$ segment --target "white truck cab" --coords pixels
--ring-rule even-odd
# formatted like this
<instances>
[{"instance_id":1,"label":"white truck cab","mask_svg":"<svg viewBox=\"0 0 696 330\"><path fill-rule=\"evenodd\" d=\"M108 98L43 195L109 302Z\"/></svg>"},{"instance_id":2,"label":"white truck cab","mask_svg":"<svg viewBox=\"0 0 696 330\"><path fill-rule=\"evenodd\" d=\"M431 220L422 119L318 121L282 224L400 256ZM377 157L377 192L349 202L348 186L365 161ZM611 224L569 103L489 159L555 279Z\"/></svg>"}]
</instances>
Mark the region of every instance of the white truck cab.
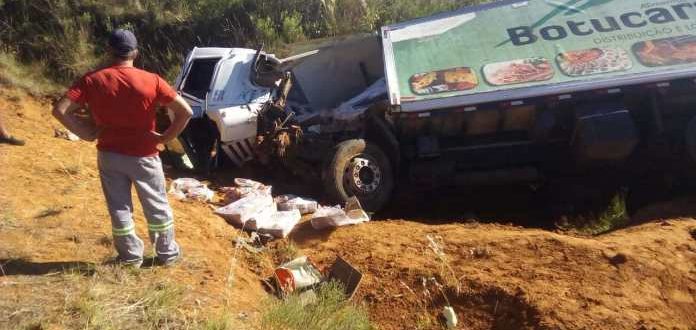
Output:
<instances>
[{"instance_id":1,"label":"white truck cab","mask_svg":"<svg viewBox=\"0 0 696 330\"><path fill-rule=\"evenodd\" d=\"M256 86L250 79L252 69L258 55L265 55L255 50L239 48L194 48L187 57L182 71L176 80L175 87L191 106L194 113L194 120L207 117L215 123L220 134L219 139L220 147L232 161L239 165L253 158L252 146L257 133L257 123L258 113L264 105L271 98L272 88Z\"/></svg>"}]
</instances>

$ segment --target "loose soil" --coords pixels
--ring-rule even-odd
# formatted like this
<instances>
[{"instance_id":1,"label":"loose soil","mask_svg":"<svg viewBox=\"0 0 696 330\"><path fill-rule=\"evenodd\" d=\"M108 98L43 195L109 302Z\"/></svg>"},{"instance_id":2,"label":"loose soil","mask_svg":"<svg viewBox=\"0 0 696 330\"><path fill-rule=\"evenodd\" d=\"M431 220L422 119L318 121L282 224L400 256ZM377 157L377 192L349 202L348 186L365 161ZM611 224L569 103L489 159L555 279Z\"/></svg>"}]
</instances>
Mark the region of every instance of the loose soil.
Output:
<instances>
[{"instance_id":1,"label":"loose soil","mask_svg":"<svg viewBox=\"0 0 696 330\"><path fill-rule=\"evenodd\" d=\"M385 219L333 231L315 231L304 221L288 238L320 266L328 266L339 255L365 274L354 301L365 306L378 329L441 329L440 311L449 303L457 312L462 329L696 329L696 221L696 198L688 197L645 208L636 216L631 227L597 237L580 237L534 228L497 224L481 224L488 219L468 220L472 216L438 211L437 222L404 216L407 220ZM88 264L100 265L113 255L108 218L95 165L95 146L85 142L72 142L54 137L54 129L61 127L51 118L49 102L33 99L20 92L0 87L0 115L15 135L28 141L25 147L0 146L0 264L5 275L0 277L0 328L15 328L29 320L40 320L46 328L71 329L64 307L71 292L87 284L65 280L59 274L66 268ZM202 319L226 313L242 319L253 329L268 296L261 281L269 275L272 265L246 252L235 251L233 241L240 233L214 214L208 204L174 202L177 236L186 258L173 268L153 268L140 271L139 284L166 280L185 288L181 308L183 313ZM144 221L136 205L137 233L146 238ZM454 210L460 210L461 200L450 200ZM448 208L447 203L440 203L437 208ZM271 248L286 244L278 241Z\"/></svg>"}]
</instances>

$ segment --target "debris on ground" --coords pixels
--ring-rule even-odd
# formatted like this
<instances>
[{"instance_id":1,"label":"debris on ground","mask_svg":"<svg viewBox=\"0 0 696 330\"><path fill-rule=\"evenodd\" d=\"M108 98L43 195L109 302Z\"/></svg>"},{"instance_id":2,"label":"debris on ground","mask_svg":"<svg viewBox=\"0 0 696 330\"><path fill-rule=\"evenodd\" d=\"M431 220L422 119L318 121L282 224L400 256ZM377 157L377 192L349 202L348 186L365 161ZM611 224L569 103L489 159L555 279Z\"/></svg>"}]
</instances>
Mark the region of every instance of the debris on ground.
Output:
<instances>
[{"instance_id":1,"label":"debris on ground","mask_svg":"<svg viewBox=\"0 0 696 330\"><path fill-rule=\"evenodd\" d=\"M266 221L258 224L258 221L255 225L259 233L269 234L277 238L286 238L294 228L301 220L302 216L298 210L291 210L289 211L277 211L273 213L268 217L261 220Z\"/></svg>"},{"instance_id":2,"label":"debris on ground","mask_svg":"<svg viewBox=\"0 0 696 330\"><path fill-rule=\"evenodd\" d=\"M257 233L253 233L247 238L240 236L235 237L234 241L236 249L243 248L249 252L255 254L260 253L264 251L263 243L261 238Z\"/></svg>"},{"instance_id":3,"label":"debris on ground","mask_svg":"<svg viewBox=\"0 0 696 330\"><path fill-rule=\"evenodd\" d=\"M278 210L282 211L286 211L297 210L303 215L314 213L318 210L318 202L310 199L306 199L293 195L282 195L276 197L275 200L278 206Z\"/></svg>"},{"instance_id":4,"label":"debris on ground","mask_svg":"<svg viewBox=\"0 0 696 330\"><path fill-rule=\"evenodd\" d=\"M274 271L274 276L277 286L282 294L286 295L302 289L310 287L320 283L322 281L323 277L317 266L307 257L303 256L282 265Z\"/></svg>"},{"instance_id":5,"label":"debris on ground","mask_svg":"<svg viewBox=\"0 0 696 330\"><path fill-rule=\"evenodd\" d=\"M360 285L363 276L361 272L356 269L341 257L337 257L333 265L326 270L323 274L315 264L307 256L302 256L280 266L274 272L274 277L280 296L284 297L292 293L299 293L303 301L311 302L313 296L316 298L314 291L317 287L327 283L336 282L340 284L343 289L346 296L350 301Z\"/></svg>"},{"instance_id":6,"label":"debris on ground","mask_svg":"<svg viewBox=\"0 0 696 330\"><path fill-rule=\"evenodd\" d=\"M170 187L169 194L173 195L175 199L183 201L192 201L211 202L216 194L204 184L196 179L188 178L181 178L173 181Z\"/></svg>"},{"instance_id":7,"label":"debris on ground","mask_svg":"<svg viewBox=\"0 0 696 330\"><path fill-rule=\"evenodd\" d=\"M272 186L267 186L252 180L237 178L235 181L235 187L223 188L226 194L225 199L227 202L232 201L226 206L217 209L215 213L222 216L234 225L245 229L271 235L277 238L284 238L288 236L301 219L302 215L298 209L287 208L279 208L272 196ZM297 204L299 205L306 209L305 205Z\"/></svg>"},{"instance_id":8,"label":"debris on ground","mask_svg":"<svg viewBox=\"0 0 696 330\"><path fill-rule=\"evenodd\" d=\"M71 132L65 129L61 128L57 129L54 129L54 137L64 139L70 141L79 141L80 139L78 136Z\"/></svg>"},{"instance_id":9,"label":"debris on ground","mask_svg":"<svg viewBox=\"0 0 696 330\"><path fill-rule=\"evenodd\" d=\"M228 205L217 209L215 213L221 216L236 226L252 230L257 228L253 228L247 227L247 222L252 219L256 221L252 224L255 227L255 224L259 222L263 222L262 218L271 216L275 210L275 204L271 195L263 193L253 193Z\"/></svg>"},{"instance_id":10,"label":"debris on ground","mask_svg":"<svg viewBox=\"0 0 696 330\"><path fill-rule=\"evenodd\" d=\"M232 203L241 199L248 196L253 193L260 194L271 194L272 187L264 185L263 184L249 179L238 178L234 180L236 186L232 187L224 187L220 189L223 194L223 199L226 204Z\"/></svg>"},{"instance_id":11,"label":"debris on ground","mask_svg":"<svg viewBox=\"0 0 696 330\"><path fill-rule=\"evenodd\" d=\"M295 195L282 195L272 198L272 187L249 179L236 178L234 187L227 187L219 189L225 195L224 200L227 205L216 209L215 213L221 216L233 225L243 229L271 235L277 238L286 238L301 220L303 215L312 214L311 223L312 227L318 230L358 224L369 221L370 217L362 208L357 198L353 197L347 201L345 208L339 206L329 207L320 206L317 201L300 197ZM180 184L195 184L195 182L184 181Z\"/></svg>"},{"instance_id":12,"label":"debris on ground","mask_svg":"<svg viewBox=\"0 0 696 330\"><path fill-rule=\"evenodd\" d=\"M446 321L446 325L448 329L455 329L457 328L458 320L456 313L452 307L450 306L446 306L443 311L443 315Z\"/></svg>"},{"instance_id":13,"label":"debris on ground","mask_svg":"<svg viewBox=\"0 0 696 330\"><path fill-rule=\"evenodd\" d=\"M322 230L344 226L361 224L370 220L369 216L362 208L357 198L352 196L346 203L345 210L338 206L330 207L319 207L312 217L311 222L312 227L317 230Z\"/></svg>"}]
</instances>

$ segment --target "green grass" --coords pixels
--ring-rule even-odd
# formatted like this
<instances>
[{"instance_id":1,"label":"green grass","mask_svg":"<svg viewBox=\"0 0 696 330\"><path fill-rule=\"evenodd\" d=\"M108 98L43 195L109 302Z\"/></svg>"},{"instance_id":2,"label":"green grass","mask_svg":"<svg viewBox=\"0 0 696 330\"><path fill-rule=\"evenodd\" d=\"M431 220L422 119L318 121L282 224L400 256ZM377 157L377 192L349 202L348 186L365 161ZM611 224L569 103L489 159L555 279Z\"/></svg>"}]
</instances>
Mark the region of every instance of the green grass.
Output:
<instances>
[{"instance_id":1,"label":"green grass","mask_svg":"<svg viewBox=\"0 0 696 330\"><path fill-rule=\"evenodd\" d=\"M626 206L626 194L621 192L615 195L610 201L606 208L601 213L577 216L567 219L567 223L560 225L561 229L566 230L575 231L585 235L598 235L622 228L630 223L630 218Z\"/></svg>"},{"instance_id":2,"label":"green grass","mask_svg":"<svg viewBox=\"0 0 696 330\"><path fill-rule=\"evenodd\" d=\"M261 328L271 330L353 330L374 329L364 308L351 302L347 301L342 287L337 283L332 282L322 286L316 292L317 298L315 302L306 304L299 295L291 295L284 300L274 300L268 304L262 317Z\"/></svg>"}]
</instances>

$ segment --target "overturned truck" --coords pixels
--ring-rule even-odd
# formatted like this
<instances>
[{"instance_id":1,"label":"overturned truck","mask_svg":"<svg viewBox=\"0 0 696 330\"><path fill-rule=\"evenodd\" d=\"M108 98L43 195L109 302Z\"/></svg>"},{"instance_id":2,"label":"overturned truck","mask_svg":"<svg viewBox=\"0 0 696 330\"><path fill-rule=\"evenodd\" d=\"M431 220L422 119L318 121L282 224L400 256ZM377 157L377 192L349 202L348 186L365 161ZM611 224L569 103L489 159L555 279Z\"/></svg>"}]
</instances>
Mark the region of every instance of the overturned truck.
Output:
<instances>
[{"instance_id":1,"label":"overturned truck","mask_svg":"<svg viewBox=\"0 0 696 330\"><path fill-rule=\"evenodd\" d=\"M576 1L568 3L532 0L528 1L502 1L385 27L378 34L348 38L291 58L279 59L260 50L233 48L195 48L189 55L175 86L194 108L195 117L180 138L167 149L180 155L189 167L206 171L227 162L240 166L254 160L264 164L280 164L306 176L321 178L327 195L338 203L356 195L368 211L377 211L388 201L397 182L429 186L543 182L559 177L598 173L643 177L671 171L682 173L696 158L696 4L688 1Z\"/></svg>"}]
</instances>

